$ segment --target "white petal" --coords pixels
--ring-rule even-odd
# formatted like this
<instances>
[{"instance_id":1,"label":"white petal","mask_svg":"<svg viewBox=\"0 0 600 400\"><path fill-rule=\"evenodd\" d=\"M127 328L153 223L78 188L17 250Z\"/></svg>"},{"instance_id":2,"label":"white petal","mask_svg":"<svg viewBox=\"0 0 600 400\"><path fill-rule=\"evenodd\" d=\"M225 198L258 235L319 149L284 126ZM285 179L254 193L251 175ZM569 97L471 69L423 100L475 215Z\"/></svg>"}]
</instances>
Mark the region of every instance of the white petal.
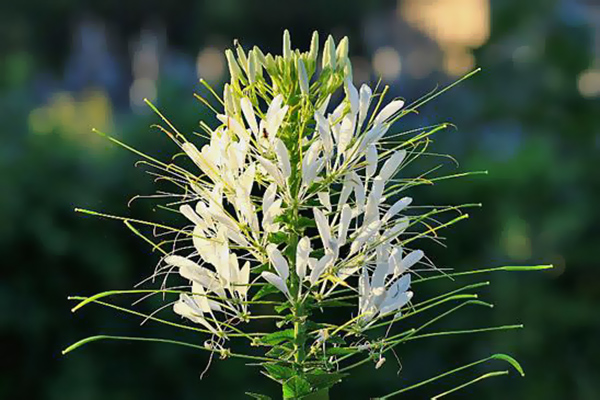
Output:
<instances>
[{"instance_id":1,"label":"white petal","mask_svg":"<svg viewBox=\"0 0 600 400\"><path fill-rule=\"evenodd\" d=\"M240 296L245 297L247 294L249 287L250 266L250 262L246 261L244 265L240 270L238 277L236 289L240 295Z\"/></svg>"},{"instance_id":2,"label":"white petal","mask_svg":"<svg viewBox=\"0 0 600 400\"><path fill-rule=\"evenodd\" d=\"M379 204L381 200L382 195L384 186L384 182L379 175L374 179L373 183L370 194L369 194L365 210L365 219L364 224L368 224L379 219Z\"/></svg>"},{"instance_id":3,"label":"white petal","mask_svg":"<svg viewBox=\"0 0 600 400\"><path fill-rule=\"evenodd\" d=\"M402 292L393 297L388 298L381 304L380 309L380 314L387 314L395 311L401 308L409 302L413 296L413 292L408 291L406 292Z\"/></svg>"},{"instance_id":4,"label":"white petal","mask_svg":"<svg viewBox=\"0 0 600 400\"><path fill-rule=\"evenodd\" d=\"M216 116L227 128L233 132L240 138L246 141L250 141L250 136L246 130L238 121L233 118L220 114Z\"/></svg>"},{"instance_id":5,"label":"white petal","mask_svg":"<svg viewBox=\"0 0 600 400\"><path fill-rule=\"evenodd\" d=\"M204 226L204 222L192 208L190 205L186 204L179 206L179 210L181 214L182 214L189 220L196 225L199 225Z\"/></svg>"},{"instance_id":6,"label":"white petal","mask_svg":"<svg viewBox=\"0 0 600 400\"><path fill-rule=\"evenodd\" d=\"M390 179L394 174L404 159L406 155L406 150L400 150L394 152L391 156L384 164L380 172L380 176L386 181Z\"/></svg>"},{"instance_id":7,"label":"white petal","mask_svg":"<svg viewBox=\"0 0 600 400\"><path fill-rule=\"evenodd\" d=\"M399 246L395 246L392 250L388 259L388 264L389 268L388 270L388 274L394 274L394 272L399 266L402 259L402 248Z\"/></svg>"},{"instance_id":8,"label":"white petal","mask_svg":"<svg viewBox=\"0 0 600 400\"><path fill-rule=\"evenodd\" d=\"M376 267L373 273L372 278L371 285L375 288L384 287L385 280L385 276L386 278L388 272L388 268L387 263L377 263Z\"/></svg>"},{"instance_id":9,"label":"white petal","mask_svg":"<svg viewBox=\"0 0 600 400\"><path fill-rule=\"evenodd\" d=\"M207 322L203 316L202 317L201 310L197 306L193 308L183 300L183 294L179 301L176 302L173 307L174 312L184 317L189 319L194 322L202 325L208 329L212 333L216 335L218 334L217 330L213 326Z\"/></svg>"},{"instance_id":10,"label":"white petal","mask_svg":"<svg viewBox=\"0 0 600 400\"><path fill-rule=\"evenodd\" d=\"M309 186L314 180L320 169L317 160L321 145L320 141L316 140L309 148L305 154L302 163L302 176L304 186Z\"/></svg>"},{"instance_id":11,"label":"white petal","mask_svg":"<svg viewBox=\"0 0 600 400\"><path fill-rule=\"evenodd\" d=\"M291 169L288 150L282 140L277 137L274 142L274 146L278 161L278 165L285 179L289 178L291 174Z\"/></svg>"},{"instance_id":12,"label":"white petal","mask_svg":"<svg viewBox=\"0 0 600 400\"><path fill-rule=\"evenodd\" d=\"M305 279L309 256L311 249L310 240L308 237L304 237L299 240L297 247L296 258L296 272L299 277L301 281Z\"/></svg>"},{"instance_id":13,"label":"white petal","mask_svg":"<svg viewBox=\"0 0 600 400\"><path fill-rule=\"evenodd\" d=\"M388 129L388 125L375 124L370 130L366 132L357 153L360 154L364 151L369 144L375 144L384 136Z\"/></svg>"},{"instance_id":14,"label":"white petal","mask_svg":"<svg viewBox=\"0 0 600 400\"><path fill-rule=\"evenodd\" d=\"M324 208L325 207L328 212L332 212L332 207L330 199L330 196L328 192L318 192L317 195L321 204Z\"/></svg>"},{"instance_id":15,"label":"white petal","mask_svg":"<svg viewBox=\"0 0 600 400\"><path fill-rule=\"evenodd\" d=\"M315 284L323 273L328 265L333 259L333 254L328 253L322 257L314 267L311 272L309 279L311 286Z\"/></svg>"},{"instance_id":16,"label":"white petal","mask_svg":"<svg viewBox=\"0 0 600 400\"><path fill-rule=\"evenodd\" d=\"M283 101L283 96L280 94L273 98L273 99L270 104L267 111L266 117L265 117L267 121L273 119L280 110L281 109L281 105Z\"/></svg>"},{"instance_id":17,"label":"white petal","mask_svg":"<svg viewBox=\"0 0 600 400\"><path fill-rule=\"evenodd\" d=\"M323 244L324 248L331 249L331 232L328 220L321 210L317 208L313 208L313 211L318 230Z\"/></svg>"},{"instance_id":18,"label":"white petal","mask_svg":"<svg viewBox=\"0 0 600 400\"><path fill-rule=\"evenodd\" d=\"M374 121L375 124L381 124L385 122L404 106L404 100L394 100L388 104L381 110L377 116Z\"/></svg>"},{"instance_id":19,"label":"white petal","mask_svg":"<svg viewBox=\"0 0 600 400\"><path fill-rule=\"evenodd\" d=\"M338 229L338 240L337 238L338 247L341 247L346 242L347 238L347 233L352 217L352 210L348 204L345 204L342 209L341 213L340 222Z\"/></svg>"},{"instance_id":20,"label":"white petal","mask_svg":"<svg viewBox=\"0 0 600 400\"><path fill-rule=\"evenodd\" d=\"M264 193L263 198L263 212L266 212L271 206L275 200L276 193L277 189L277 185L275 183L271 183L267 188Z\"/></svg>"},{"instance_id":21,"label":"white petal","mask_svg":"<svg viewBox=\"0 0 600 400\"><path fill-rule=\"evenodd\" d=\"M378 232L382 222L377 220L372 222L367 225L363 225L361 228L360 233L354 240L351 245L350 251L350 255L351 255L359 251L367 241L370 238Z\"/></svg>"},{"instance_id":22,"label":"white petal","mask_svg":"<svg viewBox=\"0 0 600 400\"><path fill-rule=\"evenodd\" d=\"M191 269L196 268L201 268L198 264L191 260L187 258L177 255L171 255L166 257L165 256L164 260L167 264L180 268L187 268Z\"/></svg>"},{"instance_id":23,"label":"white petal","mask_svg":"<svg viewBox=\"0 0 600 400\"><path fill-rule=\"evenodd\" d=\"M346 150L348 146L351 141L354 134L355 122L355 118L353 115L347 114L343 119L341 123L339 133L337 147L338 154L343 154Z\"/></svg>"},{"instance_id":24,"label":"white petal","mask_svg":"<svg viewBox=\"0 0 600 400\"><path fill-rule=\"evenodd\" d=\"M352 191L354 184L352 180L352 174L346 174L340 195L338 203L338 208L341 208L347 202L350 195Z\"/></svg>"},{"instance_id":25,"label":"white petal","mask_svg":"<svg viewBox=\"0 0 600 400\"><path fill-rule=\"evenodd\" d=\"M395 223L391 228L387 228L383 234L383 238L386 242L390 242L394 239L399 235L405 231L409 224L409 219L406 217L404 217L394 221Z\"/></svg>"},{"instance_id":26,"label":"white petal","mask_svg":"<svg viewBox=\"0 0 600 400\"><path fill-rule=\"evenodd\" d=\"M251 101L245 97L240 100L241 108L247 123L251 130L257 136L259 133L258 127L255 115Z\"/></svg>"},{"instance_id":27,"label":"white petal","mask_svg":"<svg viewBox=\"0 0 600 400\"><path fill-rule=\"evenodd\" d=\"M253 162L244 172L240 177L236 187L240 188L245 195L249 195L251 192L255 177L256 168Z\"/></svg>"},{"instance_id":28,"label":"white petal","mask_svg":"<svg viewBox=\"0 0 600 400\"><path fill-rule=\"evenodd\" d=\"M260 164L267 173L273 180L277 185L281 187L285 187L285 179L281 171L270 161L260 156L256 156Z\"/></svg>"},{"instance_id":29,"label":"white petal","mask_svg":"<svg viewBox=\"0 0 600 400\"><path fill-rule=\"evenodd\" d=\"M185 142L182 146L183 151L187 154L190 159L199 167L201 171L209 177L215 182L218 180L218 176L216 174L216 167L204 157L200 151L190 142Z\"/></svg>"},{"instance_id":30,"label":"white petal","mask_svg":"<svg viewBox=\"0 0 600 400\"><path fill-rule=\"evenodd\" d=\"M317 125L317 129L319 133L324 149L327 154L331 154L333 150L333 141L331 135L330 125L328 120L323 116L323 114L317 111L315 114L315 120Z\"/></svg>"},{"instance_id":31,"label":"white petal","mask_svg":"<svg viewBox=\"0 0 600 400\"><path fill-rule=\"evenodd\" d=\"M366 176L369 178L375 174L377 166L378 158L378 154L376 146L372 144L367 147L366 155L365 156L367 165L366 168Z\"/></svg>"},{"instance_id":32,"label":"white petal","mask_svg":"<svg viewBox=\"0 0 600 400\"><path fill-rule=\"evenodd\" d=\"M329 104L331 98L331 94L329 94L322 103L317 110L321 115L324 115Z\"/></svg>"},{"instance_id":33,"label":"white petal","mask_svg":"<svg viewBox=\"0 0 600 400\"><path fill-rule=\"evenodd\" d=\"M370 102L371 98L372 92L371 88L367 85L363 84L360 89L359 102L359 113L358 126L361 127L367 115Z\"/></svg>"},{"instance_id":34,"label":"white petal","mask_svg":"<svg viewBox=\"0 0 600 400\"><path fill-rule=\"evenodd\" d=\"M269 208L263 211L263 219L262 224L265 231L270 232L275 232L279 230L279 223L274 223L274 219L281 214L282 210L281 208L282 200L278 199L273 202Z\"/></svg>"},{"instance_id":35,"label":"white petal","mask_svg":"<svg viewBox=\"0 0 600 400\"><path fill-rule=\"evenodd\" d=\"M419 250L415 250L406 255L401 261L396 269L393 274L398 275L402 274L421 260L424 256L423 251Z\"/></svg>"},{"instance_id":36,"label":"white petal","mask_svg":"<svg viewBox=\"0 0 600 400\"><path fill-rule=\"evenodd\" d=\"M356 115L359 110L359 96L358 92L356 88L353 84L351 79L347 78L345 83L346 83L344 88L346 93L346 96L350 104L351 108L351 114Z\"/></svg>"},{"instance_id":37,"label":"white petal","mask_svg":"<svg viewBox=\"0 0 600 400\"><path fill-rule=\"evenodd\" d=\"M266 281L270 283L282 292L287 296L289 296L289 290L285 281L279 276L271 272L266 271L262 271L261 275Z\"/></svg>"},{"instance_id":38,"label":"white petal","mask_svg":"<svg viewBox=\"0 0 600 400\"><path fill-rule=\"evenodd\" d=\"M280 126L288 110L288 106L281 106L283 100L283 96L280 94L274 98L269 107L267 113L265 122L268 136L272 139L276 137Z\"/></svg>"},{"instance_id":39,"label":"white petal","mask_svg":"<svg viewBox=\"0 0 600 400\"><path fill-rule=\"evenodd\" d=\"M403 197L403 198L399 200L390 207L386 213L383 218L383 221L386 222L392 218L401 211L409 205L411 204L412 200L412 198L408 197Z\"/></svg>"},{"instance_id":40,"label":"white petal","mask_svg":"<svg viewBox=\"0 0 600 400\"><path fill-rule=\"evenodd\" d=\"M355 195L356 201L356 211L357 215L363 212L366 197L364 185L360 177L357 173L353 171L351 175L352 177L353 187Z\"/></svg>"},{"instance_id":41,"label":"white petal","mask_svg":"<svg viewBox=\"0 0 600 400\"><path fill-rule=\"evenodd\" d=\"M289 276L289 266L287 261L280 252L275 245L271 243L267 246L266 250L270 261L280 277L285 281Z\"/></svg>"}]
</instances>

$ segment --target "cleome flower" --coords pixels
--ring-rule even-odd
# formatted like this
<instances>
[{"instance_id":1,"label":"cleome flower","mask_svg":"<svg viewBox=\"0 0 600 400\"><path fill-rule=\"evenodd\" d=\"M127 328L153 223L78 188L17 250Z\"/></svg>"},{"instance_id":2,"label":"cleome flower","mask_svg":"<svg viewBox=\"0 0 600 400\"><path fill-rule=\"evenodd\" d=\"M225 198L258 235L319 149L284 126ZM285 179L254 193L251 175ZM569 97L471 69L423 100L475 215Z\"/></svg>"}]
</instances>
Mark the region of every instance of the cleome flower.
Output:
<instances>
[{"instance_id":1,"label":"cleome flower","mask_svg":"<svg viewBox=\"0 0 600 400\"><path fill-rule=\"evenodd\" d=\"M329 72L328 78L314 78L318 40L315 34L309 53L284 50L284 56L265 55L256 47L246 55L239 47L237 58L231 51L226 54L232 79L224 89L224 109L216 118L223 124L209 132L210 141L199 149L189 141L182 139L181 148L197 167L201 175L186 175L189 190L179 211L194 225L190 232L194 251L187 255L171 255L165 258L166 263L179 269L179 274L192 283L193 294L183 294L173 308L179 314L212 330L218 331L219 317L238 317L248 312L246 298L254 266L266 263L270 267L259 275L293 302L299 302L314 289L326 298L353 276L360 277L358 312L370 314L362 320L371 320L402 308L411 298L409 266L399 275L390 270L390 281L384 285L383 257L387 257L385 266L406 263L400 256L403 251L393 245L410 224L408 218L400 215L413 200L404 196L384 212L386 187L406 158L406 150L389 150L380 146L379 142L401 112L404 101L393 100L378 111L372 109L373 91L366 83L357 89L352 82L351 67L347 57L346 38L335 50L330 36L325 45L321 77ZM296 217L313 218L318 235L321 255L316 257L308 235L295 239L295 249L284 254L271 239L280 232L291 238L290 214ZM343 97L337 105L330 104L336 86L343 86ZM371 259L378 260L372 279L367 278ZM288 74L297 76L291 88L282 76ZM239 267L239 256L247 260L243 267ZM268 81L263 71L269 76L272 87L266 91ZM415 264L421 258L413 257Z\"/></svg>"},{"instance_id":2,"label":"cleome flower","mask_svg":"<svg viewBox=\"0 0 600 400\"><path fill-rule=\"evenodd\" d=\"M457 205L434 208L413 205L413 198L404 195L409 188L454 176L428 177L435 168L413 179L404 168L421 155L435 156L426 151L430 136L448 124L399 132L389 131L398 120L432 98L434 94L407 107L402 99L385 100L387 90L362 84L358 89L353 83L347 37L336 43L330 35L319 52L319 36L315 33L307 52L292 49L288 31L283 36L283 55L264 54L257 46L247 51L240 44L225 53L231 77L220 96L203 82L219 104L216 108L208 100L198 96L214 112L219 125L212 127L200 122L202 140L191 140L179 132L149 103L170 128L161 128L175 143L188 160L177 157L167 164L145 155L153 174L175 186L175 192L161 192L155 197L176 198L164 207L184 222L178 227L106 215L119 219L163 254L153 274L141 284L162 276L161 289L137 289L123 292L144 294L140 301L155 294L178 297L145 318L183 329L199 331L210 336L203 346L161 339L156 340L218 352L221 358L236 356L260 362L267 375L282 385L285 399L317 394L319 399L352 368L372 359L378 369L387 359L382 356L423 328L408 328L403 324L409 316L457 299L465 302L429 321L431 322L466 305L486 305L475 294L461 293L488 283L472 284L423 301L410 284L431 279L420 274L440 273L413 242L421 238L443 241L435 232L467 217ZM263 356L232 353L227 344L235 338L249 340L250 345L270 347ZM170 322L154 315L169 306L184 321ZM160 244L142 234L133 224L151 226ZM434 217L450 211L460 215L444 223ZM364 359L342 367L348 358L359 355ZM114 291L82 300L92 303ZM271 332L246 332L255 328L271 327ZM329 307L336 307L335 318L327 319ZM512 357L497 357L518 366ZM71 347L89 342L89 338Z\"/></svg>"}]
</instances>

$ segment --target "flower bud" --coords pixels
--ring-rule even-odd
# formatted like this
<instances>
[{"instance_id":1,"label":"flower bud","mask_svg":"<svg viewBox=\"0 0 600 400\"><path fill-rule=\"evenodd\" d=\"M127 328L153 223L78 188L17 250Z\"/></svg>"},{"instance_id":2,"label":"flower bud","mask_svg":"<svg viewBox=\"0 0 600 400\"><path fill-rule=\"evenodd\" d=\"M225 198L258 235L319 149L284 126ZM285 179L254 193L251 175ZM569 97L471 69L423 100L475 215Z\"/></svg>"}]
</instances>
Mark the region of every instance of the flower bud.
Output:
<instances>
[{"instance_id":1,"label":"flower bud","mask_svg":"<svg viewBox=\"0 0 600 400\"><path fill-rule=\"evenodd\" d=\"M287 60L291 58L292 54L291 47L291 43L289 31L287 29L284 31L283 38L283 56L285 60Z\"/></svg>"},{"instance_id":2,"label":"flower bud","mask_svg":"<svg viewBox=\"0 0 600 400\"><path fill-rule=\"evenodd\" d=\"M298 77L300 86L302 93L302 94L306 95L309 94L309 85L307 73L304 64L304 62L299 58L297 63Z\"/></svg>"},{"instance_id":3,"label":"flower bud","mask_svg":"<svg viewBox=\"0 0 600 400\"><path fill-rule=\"evenodd\" d=\"M335 45L333 37L329 35L325 43L323 56L323 60L322 65L324 69L327 68L335 69L336 65L336 56Z\"/></svg>"},{"instance_id":4,"label":"flower bud","mask_svg":"<svg viewBox=\"0 0 600 400\"><path fill-rule=\"evenodd\" d=\"M233 53L229 48L225 52L231 78L231 82L233 83L243 78L241 69L237 62Z\"/></svg>"}]
</instances>

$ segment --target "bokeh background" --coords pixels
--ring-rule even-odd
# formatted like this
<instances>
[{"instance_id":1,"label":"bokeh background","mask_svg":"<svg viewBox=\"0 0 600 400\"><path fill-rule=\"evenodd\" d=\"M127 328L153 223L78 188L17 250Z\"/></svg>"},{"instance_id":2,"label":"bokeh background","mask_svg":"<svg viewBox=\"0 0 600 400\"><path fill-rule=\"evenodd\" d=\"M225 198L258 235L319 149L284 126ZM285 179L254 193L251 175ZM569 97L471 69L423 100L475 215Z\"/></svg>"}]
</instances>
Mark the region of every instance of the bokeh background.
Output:
<instances>
[{"instance_id":1,"label":"bokeh background","mask_svg":"<svg viewBox=\"0 0 600 400\"><path fill-rule=\"evenodd\" d=\"M207 361L206 355L166 345L97 343L63 357L60 349L84 336L100 333L165 336L182 334L149 324L139 328L139 321L93 305L72 316L67 295L129 288L153 268L157 256L121 224L75 214L74 206L146 218L158 218L151 202L138 202L128 208L126 203L133 195L153 192L152 178L133 165L137 158L89 131L93 126L150 153L166 159L174 150L168 139L148 126L158 121L140 101L145 97L153 100L184 133L195 130L208 111L192 97L201 76L218 87L227 78L223 50L235 39L279 53L283 27L290 29L294 46L307 47L313 29L338 38L350 35L356 82L376 82L380 75L393 94L412 100L480 65L484 71L423 108L420 115L403 119L401 129L448 120L459 127L435 137L434 150L452 154L461 162L458 168L449 163L446 173L488 169L489 175L448 181L412 192L420 204L483 203L484 208L471 211L472 218L446 231L448 249L423 244L438 266L462 269L511 264L554 263L555 269L544 273L495 274L483 297L497 305L493 312L469 309L439 325L448 329L524 322L526 330L459 338L452 337L412 343L398 349L402 371L392 357L376 374L370 364L332 391L332 398L363 399L384 393L493 352L506 352L518 358L526 370L526 378L511 376L484 382L454 398L591 400L600 398L600 171L600 3L594 0L444 0L366 1L354 0L254 1L232 0L204 1L2 1L0 10L0 398L9 400L184 399L239 399L247 389L277 396L278 388L254 370L235 360L214 363L204 381L198 378ZM449 380L405 398L426 398L450 386ZM431 293L444 287L429 286Z\"/></svg>"}]
</instances>

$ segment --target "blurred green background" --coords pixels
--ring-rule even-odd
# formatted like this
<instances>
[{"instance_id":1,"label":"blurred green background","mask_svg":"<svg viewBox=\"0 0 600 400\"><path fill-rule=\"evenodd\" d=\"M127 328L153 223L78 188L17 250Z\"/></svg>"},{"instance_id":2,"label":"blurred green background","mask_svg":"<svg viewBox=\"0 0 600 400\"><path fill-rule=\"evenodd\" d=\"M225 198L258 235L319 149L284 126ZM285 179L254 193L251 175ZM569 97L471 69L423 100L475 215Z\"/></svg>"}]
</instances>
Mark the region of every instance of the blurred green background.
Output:
<instances>
[{"instance_id":1,"label":"blurred green background","mask_svg":"<svg viewBox=\"0 0 600 400\"><path fill-rule=\"evenodd\" d=\"M307 48L312 30L350 37L356 82L375 82L380 75L394 94L413 100L440 84L446 84L477 65L484 71L422 109L421 114L403 119L401 129L448 120L459 127L435 137L434 151L453 154L461 163L458 168L449 163L445 173L489 169L489 175L443 182L413 191L416 204L456 204L481 201L485 207L471 211L472 218L446 231L448 249L424 242L423 247L439 266L467 269L498 265L552 263L557 267L548 273L496 274L483 297L497 305L492 312L469 309L439 324L451 329L523 322L527 329L496 334L416 341L398 349L402 370L392 356L376 374L373 365L365 366L332 392L332 399L368 399L494 352L507 352L522 361L527 377L511 376L483 382L454 398L501 399L600 399L600 271L598 263L600 244L600 3L590 0L442 0L362 1L358 0L254 1L235 0L162 2L154 1L1 1L0 10L0 252L2 259L0 286L0 398L9 400L184 399L239 399L248 390L277 395L279 389L254 369L234 360L214 362L205 380L198 379L207 362L207 355L166 345L98 343L63 357L60 349L85 336L99 333L168 336L197 341L203 340L159 327L94 306L72 316L67 295L129 288L152 270L158 257L121 224L75 214L74 206L149 219L161 218L149 201L125 205L131 196L153 192L152 178L133 165L137 158L89 131L94 126L164 160L175 151L168 139L148 126L158 121L140 101L144 96L153 100L183 132L193 132L208 113L193 97L200 75L218 87L226 77L222 50L238 37L245 46L257 45L279 53L283 27L290 29L294 47ZM451 385L450 379L404 398L428 398ZM425 288L417 297L453 286L440 282Z\"/></svg>"}]
</instances>

